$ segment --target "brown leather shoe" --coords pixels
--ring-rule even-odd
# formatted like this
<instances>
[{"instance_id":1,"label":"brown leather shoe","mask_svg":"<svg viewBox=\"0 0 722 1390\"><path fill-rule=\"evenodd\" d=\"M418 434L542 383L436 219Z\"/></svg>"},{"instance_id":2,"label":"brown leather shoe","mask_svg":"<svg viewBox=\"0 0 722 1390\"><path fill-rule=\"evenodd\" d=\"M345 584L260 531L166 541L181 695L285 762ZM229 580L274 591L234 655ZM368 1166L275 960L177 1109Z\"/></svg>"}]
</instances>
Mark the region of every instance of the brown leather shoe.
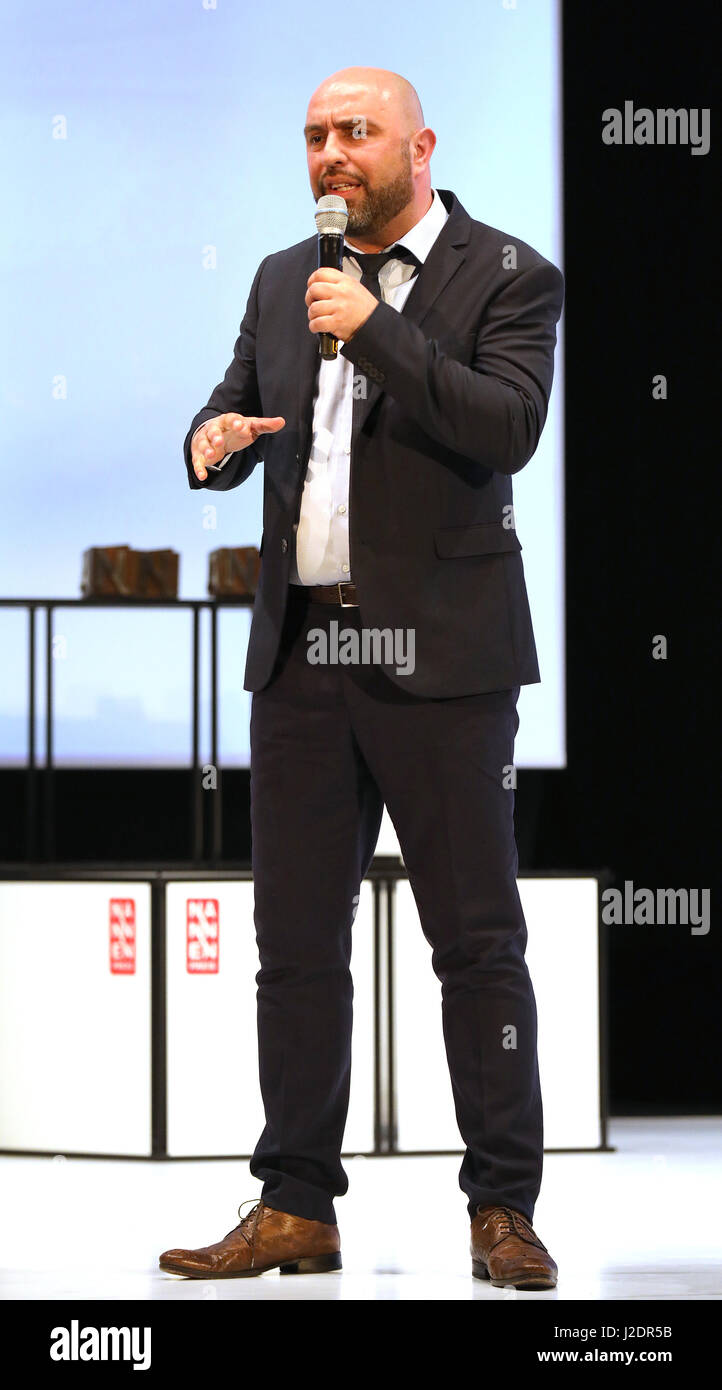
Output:
<instances>
[{"instance_id":1,"label":"brown leather shoe","mask_svg":"<svg viewBox=\"0 0 722 1390\"><path fill-rule=\"evenodd\" d=\"M556 1286L558 1270L556 1264L526 1218L507 1206L478 1207L471 1224L472 1273L476 1278L490 1279L492 1285L499 1287L511 1285L518 1289L535 1290L549 1289Z\"/></svg>"},{"instance_id":2,"label":"brown leather shoe","mask_svg":"<svg viewBox=\"0 0 722 1390\"><path fill-rule=\"evenodd\" d=\"M210 1278L254 1276L279 1266L281 1274L300 1273L319 1273L342 1269L338 1226L291 1215L256 1201L252 1209L231 1232L216 1244L193 1250L176 1248L165 1251L159 1258L160 1269L194 1278Z\"/></svg>"}]
</instances>

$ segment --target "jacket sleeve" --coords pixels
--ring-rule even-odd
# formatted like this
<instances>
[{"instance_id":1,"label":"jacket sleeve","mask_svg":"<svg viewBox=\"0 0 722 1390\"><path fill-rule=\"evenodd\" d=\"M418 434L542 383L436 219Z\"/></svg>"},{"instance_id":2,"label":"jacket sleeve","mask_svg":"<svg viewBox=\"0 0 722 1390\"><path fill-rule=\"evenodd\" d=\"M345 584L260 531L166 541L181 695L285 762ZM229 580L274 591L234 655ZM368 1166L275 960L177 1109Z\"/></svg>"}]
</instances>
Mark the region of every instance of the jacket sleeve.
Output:
<instances>
[{"instance_id":1,"label":"jacket sleeve","mask_svg":"<svg viewBox=\"0 0 722 1390\"><path fill-rule=\"evenodd\" d=\"M428 340L418 325L382 301L340 351L364 372L370 364L384 375L372 377L409 412L432 439L489 469L509 475L519 472L535 453L546 417L553 378L556 327L564 299L564 279L559 269L546 259L513 276L492 298L476 331L472 366L467 366L442 352L434 339Z\"/></svg>"},{"instance_id":2,"label":"jacket sleeve","mask_svg":"<svg viewBox=\"0 0 722 1390\"><path fill-rule=\"evenodd\" d=\"M261 263L254 278L249 295L245 313L234 348L233 359L226 371L223 381L214 388L206 406L194 418L184 442L183 449L190 489L228 490L241 484L249 477L257 463L264 461L261 449L263 436L255 443L231 454L220 474L209 472L206 481L202 482L196 477L191 460L191 442L198 427L218 415L231 411L246 415L262 415L262 410L256 373L255 350L258 309L258 287L268 256Z\"/></svg>"}]
</instances>

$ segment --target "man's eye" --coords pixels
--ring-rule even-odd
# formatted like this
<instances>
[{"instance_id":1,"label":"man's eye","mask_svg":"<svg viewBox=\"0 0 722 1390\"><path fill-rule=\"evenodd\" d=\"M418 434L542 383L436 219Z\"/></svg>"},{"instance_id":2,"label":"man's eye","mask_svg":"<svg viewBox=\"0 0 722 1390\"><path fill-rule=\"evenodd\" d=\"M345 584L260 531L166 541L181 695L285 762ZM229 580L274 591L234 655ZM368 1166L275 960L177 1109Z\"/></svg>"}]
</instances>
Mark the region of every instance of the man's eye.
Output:
<instances>
[{"instance_id":1,"label":"man's eye","mask_svg":"<svg viewBox=\"0 0 722 1390\"><path fill-rule=\"evenodd\" d=\"M312 144L316 140L322 138L318 135L314 135L309 138L309 143Z\"/></svg>"}]
</instances>

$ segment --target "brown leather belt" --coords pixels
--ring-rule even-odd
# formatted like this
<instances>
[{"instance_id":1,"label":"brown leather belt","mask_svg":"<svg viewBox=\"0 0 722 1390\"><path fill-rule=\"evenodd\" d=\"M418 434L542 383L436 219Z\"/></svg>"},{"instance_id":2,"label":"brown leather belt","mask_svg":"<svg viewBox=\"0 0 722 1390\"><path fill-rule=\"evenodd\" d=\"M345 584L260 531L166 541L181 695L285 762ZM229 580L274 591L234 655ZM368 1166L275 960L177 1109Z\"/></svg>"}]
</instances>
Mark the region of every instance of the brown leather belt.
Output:
<instances>
[{"instance_id":1,"label":"brown leather belt","mask_svg":"<svg viewBox=\"0 0 722 1390\"><path fill-rule=\"evenodd\" d=\"M289 587L292 594L297 590L299 595L306 595L310 601L346 606L358 606L355 584L351 582L340 582L332 585L308 586L292 584Z\"/></svg>"}]
</instances>

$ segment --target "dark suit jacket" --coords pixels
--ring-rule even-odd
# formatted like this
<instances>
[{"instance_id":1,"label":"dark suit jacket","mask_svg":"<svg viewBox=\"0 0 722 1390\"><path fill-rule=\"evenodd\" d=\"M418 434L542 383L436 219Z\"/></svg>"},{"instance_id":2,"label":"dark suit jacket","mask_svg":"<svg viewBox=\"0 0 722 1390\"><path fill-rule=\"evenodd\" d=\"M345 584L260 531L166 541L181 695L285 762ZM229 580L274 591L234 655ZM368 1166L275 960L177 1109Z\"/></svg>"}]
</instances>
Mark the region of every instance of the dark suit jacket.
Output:
<instances>
[{"instance_id":1,"label":"dark suit jacket","mask_svg":"<svg viewBox=\"0 0 722 1390\"><path fill-rule=\"evenodd\" d=\"M396 674L395 663L383 668L390 679L414 694L435 697L461 696L539 682L540 677L517 532L513 525L511 477L533 457L545 421L553 375L553 357L564 292L562 272L527 244L470 217L452 192L438 189L450 215L422 267L401 312L382 301L341 351L367 379L367 399L355 402L349 509L350 565L364 627L415 629L414 674ZM317 267L317 237L265 257L255 274L231 365L193 421L183 446L190 487L222 491L241 485L259 462L264 464L262 562L249 642L244 689L261 690L272 674L284 621L292 548L311 443L313 395L320 358L317 334L310 333L305 298L308 277ZM232 455L220 473L199 484L190 461L190 440L198 425L225 411L286 419L285 428ZM507 269L510 247L516 252L516 268ZM344 609L334 614L344 627Z\"/></svg>"}]
</instances>

